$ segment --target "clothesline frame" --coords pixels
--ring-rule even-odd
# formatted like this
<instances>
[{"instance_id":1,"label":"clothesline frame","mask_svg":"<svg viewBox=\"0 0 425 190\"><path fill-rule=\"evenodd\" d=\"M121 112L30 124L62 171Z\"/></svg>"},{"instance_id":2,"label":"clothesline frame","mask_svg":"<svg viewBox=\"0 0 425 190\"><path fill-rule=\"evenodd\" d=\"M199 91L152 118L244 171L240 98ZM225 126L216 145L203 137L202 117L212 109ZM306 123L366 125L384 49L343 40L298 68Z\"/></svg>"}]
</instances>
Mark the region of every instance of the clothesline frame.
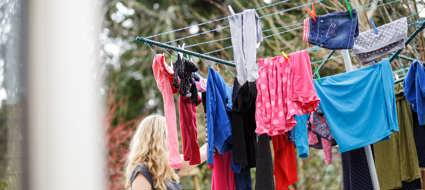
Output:
<instances>
[{"instance_id":1,"label":"clothesline frame","mask_svg":"<svg viewBox=\"0 0 425 190\"><path fill-rule=\"evenodd\" d=\"M214 53L227 49L229 49L233 46L229 46L218 50L211 51L206 53L200 53L193 51L184 49L174 46L167 44L168 42L163 43L152 39L151 38L161 35L186 29L190 28L191 26L186 27L182 28L176 30L165 32L150 36L146 37L141 36L137 36L135 40L137 42L142 42L148 45L152 45L171 50L183 53L211 61L221 64L233 67L237 66L231 61L225 60L212 56L208 55ZM311 5L315 1L310 1L312 2L302 4L297 6L264 15L259 18L261 18L274 15L284 13L296 9L305 7ZM255 9L256 10L276 6L279 4L288 2L290 0L285 0L287 1L282 1L260 7ZM202 23L196 25L198 26L203 25L211 23L228 18L228 16L213 20ZM294 27L290 29L276 34L268 35L267 38L272 36L294 30ZM390 3L400 2L400 0L395 0L381 5L380 6ZM330 57L328 57L321 63L326 63ZM171 40L174 42L180 40ZM314 49L308 48L309 51ZM188 37L182 37L186 39ZM190 44L188 47L192 47ZM218 40L212 40L215 41L220 41ZM203 44L204 42L198 43Z\"/></svg>"}]
</instances>

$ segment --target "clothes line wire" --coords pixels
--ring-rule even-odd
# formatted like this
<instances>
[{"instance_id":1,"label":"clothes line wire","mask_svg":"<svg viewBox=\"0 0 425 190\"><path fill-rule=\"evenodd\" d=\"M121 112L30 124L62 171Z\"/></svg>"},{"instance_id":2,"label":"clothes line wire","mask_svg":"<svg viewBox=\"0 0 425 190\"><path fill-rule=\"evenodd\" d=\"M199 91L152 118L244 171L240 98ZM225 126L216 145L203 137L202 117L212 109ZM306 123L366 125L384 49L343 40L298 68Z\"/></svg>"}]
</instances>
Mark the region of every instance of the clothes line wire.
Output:
<instances>
[{"instance_id":1,"label":"clothes line wire","mask_svg":"<svg viewBox=\"0 0 425 190\"><path fill-rule=\"evenodd\" d=\"M235 66L232 62L217 58L209 56L209 54L215 53L226 49L230 49L232 46L225 47L218 50L215 50L211 52L207 52L206 54L203 54L179 48L163 43L139 36L139 37L136 38L136 41L140 41L146 43L162 47L163 48L167 48L176 51L184 53L202 58L220 63L222 63L226 65ZM310 3L304 4L294 7L273 13L265 15L262 16L262 18L280 13L282 13L311 4L311 1ZM394 1L383 3L385 4L378 5L378 7L381 6L386 5L390 3L397 2L401 1L399 0L394 0ZM207 23L211 23L214 21L207 21L209 22L204 22ZM192 26L189 26L185 28L189 28ZM198 56L200 55L206 55L204 56ZM270 36L265 36L268 37L272 37ZM226 17L225 17L223 18L228 18Z\"/></svg>"},{"instance_id":2,"label":"clothes line wire","mask_svg":"<svg viewBox=\"0 0 425 190\"><path fill-rule=\"evenodd\" d=\"M190 55L194 56L208 60L213 61L217 63L229 66L235 67L235 64L229 61L221 59L207 55L196 52L191 51L180 48L163 43L152 40L139 36L137 37L136 37L135 41L138 42L144 43L148 45L154 45L163 48L179 52Z\"/></svg>"},{"instance_id":3,"label":"clothes line wire","mask_svg":"<svg viewBox=\"0 0 425 190\"><path fill-rule=\"evenodd\" d=\"M159 36L171 33L173 33L189 29L192 27L197 26L201 26L217 22L224 20L227 20L228 16L224 16L226 17L222 17L211 20L197 24L173 30L164 32L146 37L148 39L150 39ZM255 9L255 10L259 10L272 7L277 6L281 4L289 2L289 0L283 0L278 2L270 4L269 4L256 8Z\"/></svg>"},{"instance_id":4,"label":"clothes line wire","mask_svg":"<svg viewBox=\"0 0 425 190\"><path fill-rule=\"evenodd\" d=\"M294 30L301 29L302 29L303 22L302 22L287 26L282 26L275 28L277 29L284 28L297 25L300 26L300 27L288 29L288 30L265 36L264 39L266 39L277 35L286 33ZM226 46L226 47L211 51L204 53L206 54L210 54L215 53L226 50L230 49L233 46L229 45L231 46ZM399 0L392 0L394 1L387 2L380 4L379 4L375 7L380 7L392 4L393 3L401 1ZM186 46L188 47L192 47L205 44L210 44L209 41L205 41L207 42L203 42L192 45ZM231 39L230 37L225 37L227 38L224 38L216 40L211 40L211 43L216 42L223 41ZM266 32L274 30L270 28L270 29L263 30L263 33ZM366 7L371 5L373 3L368 4L361 7ZM365 9L363 10L367 10L369 9ZM410 17L414 15L409 16Z\"/></svg>"},{"instance_id":5,"label":"clothes line wire","mask_svg":"<svg viewBox=\"0 0 425 190\"><path fill-rule=\"evenodd\" d=\"M209 44L222 41L230 40L232 38L230 37L226 37L224 38L223 38L207 41L194 44L187 45L186 48L189 48L202 45ZM304 23L296 23L296 24L285 26L276 27L275 29L278 30L282 29L283 28L287 28L293 26L300 26ZM266 32L272 31L274 29L269 28L270 29L263 30L263 33Z\"/></svg>"}]
</instances>

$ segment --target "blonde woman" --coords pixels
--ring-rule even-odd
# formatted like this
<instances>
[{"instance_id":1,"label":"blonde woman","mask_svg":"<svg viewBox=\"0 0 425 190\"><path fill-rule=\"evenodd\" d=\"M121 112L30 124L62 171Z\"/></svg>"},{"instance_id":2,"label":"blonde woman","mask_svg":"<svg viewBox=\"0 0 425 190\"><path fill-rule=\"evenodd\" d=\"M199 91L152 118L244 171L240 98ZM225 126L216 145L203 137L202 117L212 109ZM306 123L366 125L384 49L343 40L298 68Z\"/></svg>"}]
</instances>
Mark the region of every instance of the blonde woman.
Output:
<instances>
[{"instance_id":1,"label":"blonde woman","mask_svg":"<svg viewBox=\"0 0 425 190\"><path fill-rule=\"evenodd\" d=\"M143 120L139 125L131 141L126 170L127 184L128 189L133 190L176 190L181 189L178 176L173 169L169 166L168 159L168 152L166 144L167 140L165 117L158 115L150 115ZM206 145L203 145L200 150L202 163L206 158ZM188 163L184 163L182 168L190 167Z\"/></svg>"}]
</instances>

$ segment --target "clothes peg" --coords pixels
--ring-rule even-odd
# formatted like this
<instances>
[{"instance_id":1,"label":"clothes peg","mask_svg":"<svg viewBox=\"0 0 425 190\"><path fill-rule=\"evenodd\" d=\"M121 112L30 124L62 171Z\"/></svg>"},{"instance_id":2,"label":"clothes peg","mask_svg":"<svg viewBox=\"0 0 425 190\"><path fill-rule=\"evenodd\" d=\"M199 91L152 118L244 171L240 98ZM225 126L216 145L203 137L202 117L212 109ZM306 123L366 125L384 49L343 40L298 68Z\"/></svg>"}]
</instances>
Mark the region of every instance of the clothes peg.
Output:
<instances>
[{"instance_id":1,"label":"clothes peg","mask_svg":"<svg viewBox=\"0 0 425 190\"><path fill-rule=\"evenodd\" d=\"M378 34L379 32L375 23L372 17L370 19L369 17L369 22L371 25L373 29L375 34Z\"/></svg>"},{"instance_id":2,"label":"clothes peg","mask_svg":"<svg viewBox=\"0 0 425 190\"><path fill-rule=\"evenodd\" d=\"M281 53L284 58L289 59L289 57L283 50Z\"/></svg>"},{"instance_id":3,"label":"clothes peg","mask_svg":"<svg viewBox=\"0 0 425 190\"><path fill-rule=\"evenodd\" d=\"M311 9L307 7L306 10L308 14L313 20L315 23L316 21L317 16L316 11L314 6L314 2L312 2L311 5Z\"/></svg>"},{"instance_id":4,"label":"clothes peg","mask_svg":"<svg viewBox=\"0 0 425 190\"><path fill-rule=\"evenodd\" d=\"M350 0L345 0L345 2L348 12L349 10L350 18L353 18L351 5L349 1Z\"/></svg>"},{"instance_id":5,"label":"clothes peg","mask_svg":"<svg viewBox=\"0 0 425 190\"><path fill-rule=\"evenodd\" d=\"M229 6L228 4L229 13L230 12L232 16L233 14L234 16L235 12L230 4Z\"/></svg>"}]
</instances>

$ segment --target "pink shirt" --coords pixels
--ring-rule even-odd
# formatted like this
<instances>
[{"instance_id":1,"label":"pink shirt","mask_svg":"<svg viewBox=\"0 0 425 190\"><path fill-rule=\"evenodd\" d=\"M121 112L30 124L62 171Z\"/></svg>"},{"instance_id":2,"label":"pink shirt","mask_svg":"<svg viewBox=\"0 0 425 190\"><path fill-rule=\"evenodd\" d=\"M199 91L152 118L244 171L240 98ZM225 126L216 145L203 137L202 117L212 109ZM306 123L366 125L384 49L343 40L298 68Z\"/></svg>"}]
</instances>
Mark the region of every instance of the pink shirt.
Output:
<instances>
[{"instance_id":1,"label":"pink shirt","mask_svg":"<svg viewBox=\"0 0 425 190\"><path fill-rule=\"evenodd\" d=\"M164 104L164 108L165 116L167 124L167 144L169 151L169 162L171 167L175 169L180 168L182 164L182 161L180 157L178 140L176 122L176 113L172 87L169 77L174 72L166 64L164 54L157 54L154 58L152 67L155 80L159 89L162 94Z\"/></svg>"},{"instance_id":2,"label":"pink shirt","mask_svg":"<svg viewBox=\"0 0 425 190\"><path fill-rule=\"evenodd\" d=\"M292 129L296 124L294 116L306 114L315 111L320 101L314 89L312 77L310 58L306 50L303 50L289 54L289 60L281 56L277 56L270 58L266 58L258 60L259 70L259 77L256 82L257 88L256 111L255 115L257 127L256 134L266 134L273 136L286 133Z\"/></svg>"}]
</instances>

